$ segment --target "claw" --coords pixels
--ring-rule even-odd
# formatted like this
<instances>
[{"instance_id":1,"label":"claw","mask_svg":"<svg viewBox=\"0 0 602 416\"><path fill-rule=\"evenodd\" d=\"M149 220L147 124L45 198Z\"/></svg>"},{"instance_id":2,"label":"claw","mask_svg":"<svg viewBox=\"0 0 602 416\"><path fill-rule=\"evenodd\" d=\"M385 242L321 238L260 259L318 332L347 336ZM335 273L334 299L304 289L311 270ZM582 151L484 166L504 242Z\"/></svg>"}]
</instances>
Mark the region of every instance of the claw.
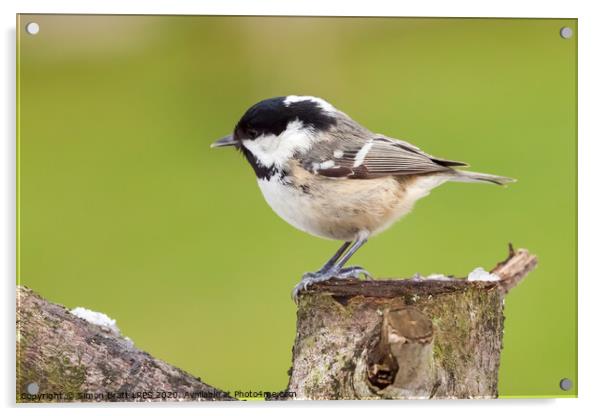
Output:
<instances>
[{"instance_id":1,"label":"claw","mask_svg":"<svg viewBox=\"0 0 602 416\"><path fill-rule=\"evenodd\" d=\"M359 266L352 266L350 267L340 268L334 267L330 270L315 272L308 272L303 274L302 279L294 288L291 295L295 303L298 303L299 296L302 291L307 291L308 287L315 283L327 281L331 279L340 279L355 278L359 279L362 274L367 279L372 281L372 277L368 271Z\"/></svg>"},{"instance_id":2,"label":"claw","mask_svg":"<svg viewBox=\"0 0 602 416\"><path fill-rule=\"evenodd\" d=\"M307 291L308 287L313 284L319 282L328 280L335 277L327 273L322 274L310 272L304 274L301 281L295 286L291 294L292 298L297 304L299 296L302 291Z\"/></svg>"},{"instance_id":3,"label":"claw","mask_svg":"<svg viewBox=\"0 0 602 416\"><path fill-rule=\"evenodd\" d=\"M361 275L364 275L367 280L373 280L371 275L368 271L363 268L359 266L352 266L341 269L337 277L342 279L349 278L357 278L359 279Z\"/></svg>"},{"instance_id":4,"label":"claw","mask_svg":"<svg viewBox=\"0 0 602 416\"><path fill-rule=\"evenodd\" d=\"M317 272L307 272L302 275L302 280L304 280L309 279L309 280L313 279L317 277L319 273Z\"/></svg>"}]
</instances>

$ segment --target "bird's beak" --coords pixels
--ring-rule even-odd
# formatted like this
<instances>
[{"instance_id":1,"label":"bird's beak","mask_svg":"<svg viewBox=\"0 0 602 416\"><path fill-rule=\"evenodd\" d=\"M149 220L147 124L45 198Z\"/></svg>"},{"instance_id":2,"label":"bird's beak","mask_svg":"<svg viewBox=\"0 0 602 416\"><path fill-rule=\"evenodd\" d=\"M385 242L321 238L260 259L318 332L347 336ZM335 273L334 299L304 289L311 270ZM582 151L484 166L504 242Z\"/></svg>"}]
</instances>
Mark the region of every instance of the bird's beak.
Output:
<instances>
[{"instance_id":1,"label":"bird's beak","mask_svg":"<svg viewBox=\"0 0 602 416\"><path fill-rule=\"evenodd\" d=\"M232 135L228 135L212 143L210 147L213 148L229 146L236 146L238 142L234 139Z\"/></svg>"}]
</instances>

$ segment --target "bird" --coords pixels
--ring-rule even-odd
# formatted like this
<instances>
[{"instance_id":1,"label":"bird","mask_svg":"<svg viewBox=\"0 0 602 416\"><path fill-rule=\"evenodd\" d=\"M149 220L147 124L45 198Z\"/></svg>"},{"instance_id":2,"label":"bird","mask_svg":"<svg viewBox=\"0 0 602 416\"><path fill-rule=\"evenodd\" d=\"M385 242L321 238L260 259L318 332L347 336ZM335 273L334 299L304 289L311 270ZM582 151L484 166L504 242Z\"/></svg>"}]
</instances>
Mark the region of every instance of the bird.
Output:
<instances>
[{"instance_id":1,"label":"bird","mask_svg":"<svg viewBox=\"0 0 602 416\"><path fill-rule=\"evenodd\" d=\"M322 98L304 95L289 95L265 99L256 103L246 110L235 126L233 132L211 144L212 148L231 146L239 150L251 166L256 176L259 187L267 203L277 215L296 228L317 237L344 242L333 256L317 271L304 273L292 292L293 299L297 302L300 294L314 284L332 279L371 278L371 274L361 266L346 266L353 254L371 238L389 228L398 220L411 211L416 201L428 195L431 190L447 182L481 182L505 185L516 180L508 177L457 169L468 166L466 163L432 156L409 142L372 132Z\"/></svg>"}]
</instances>

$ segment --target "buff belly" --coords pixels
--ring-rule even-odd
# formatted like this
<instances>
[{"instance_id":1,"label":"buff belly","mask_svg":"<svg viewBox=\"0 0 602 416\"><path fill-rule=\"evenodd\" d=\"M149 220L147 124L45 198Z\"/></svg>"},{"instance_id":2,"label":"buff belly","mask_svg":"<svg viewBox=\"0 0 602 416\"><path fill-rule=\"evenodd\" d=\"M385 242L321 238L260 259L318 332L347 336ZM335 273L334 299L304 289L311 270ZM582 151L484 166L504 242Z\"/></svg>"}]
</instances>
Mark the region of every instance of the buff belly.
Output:
<instances>
[{"instance_id":1,"label":"buff belly","mask_svg":"<svg viewBox=\"0 0 602 416\"><path fill-rule=\"evenodd\" d=\"M411 210L415 202L428 194L430 190L444 182L446 178L440 175L389 177L373 179L336 179L320 177L300 169L295 175L282 177L272 176L269 180L263 179L258 180L259 186L267 202L278 215L293 226L312 235L329 239L351 241L359 237L368 237L383 231Z\"/></svg>"}]
</instances>

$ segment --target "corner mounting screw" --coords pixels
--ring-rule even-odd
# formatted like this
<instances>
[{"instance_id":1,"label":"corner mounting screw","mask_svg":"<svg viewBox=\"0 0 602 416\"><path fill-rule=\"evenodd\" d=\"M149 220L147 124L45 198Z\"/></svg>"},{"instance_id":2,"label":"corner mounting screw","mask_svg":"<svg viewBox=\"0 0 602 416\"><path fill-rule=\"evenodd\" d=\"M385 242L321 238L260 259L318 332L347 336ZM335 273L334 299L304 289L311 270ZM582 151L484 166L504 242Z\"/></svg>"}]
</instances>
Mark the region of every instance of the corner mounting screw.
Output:
<instances>
[{"instance_id":1,"label":"corner mounting screw","mask_svg":"<svg viewBox=\"0 0 602 416\"><path fill-rule=\"evenodd\" d=\"M34 22L29 22L25 27L26 32L31 35L35 35L39 33L40 29L40 28L39 24Z\"/></svg>"},{"instance_id":2,"label":"corner mounting screw","mask_svg":"<svg viewBox=\"0 0 602 416\"><path fill-rule=\"evenodd\" d=\"M567 378L563 378L562 380L561 378L559 385L562 390L567 391L571 389L573 385L572 381L571 380Z\"/></svg>"},{"instance_id":3,"label":"corner mounting screw","mask_svg":"<svg viewBox=\"0 0 602 416\"><path fill-rule=\"evenodd\" d=\"M562 27L560 31L560 36L564 39L568 39L572 37L573 35L573 30L569 27Z\"/></svg>"},{"instance_id":4,"label":"corner mounting screw","mask_svg":"<svg viewBox=\"0 0 602 416\"><path fill-rule=\"evenodd\" d=\"M38 384L34 382L27 384L26 389L28 394L34 395L38 394L40 389Z\"/></svg>"}]
</instances>

